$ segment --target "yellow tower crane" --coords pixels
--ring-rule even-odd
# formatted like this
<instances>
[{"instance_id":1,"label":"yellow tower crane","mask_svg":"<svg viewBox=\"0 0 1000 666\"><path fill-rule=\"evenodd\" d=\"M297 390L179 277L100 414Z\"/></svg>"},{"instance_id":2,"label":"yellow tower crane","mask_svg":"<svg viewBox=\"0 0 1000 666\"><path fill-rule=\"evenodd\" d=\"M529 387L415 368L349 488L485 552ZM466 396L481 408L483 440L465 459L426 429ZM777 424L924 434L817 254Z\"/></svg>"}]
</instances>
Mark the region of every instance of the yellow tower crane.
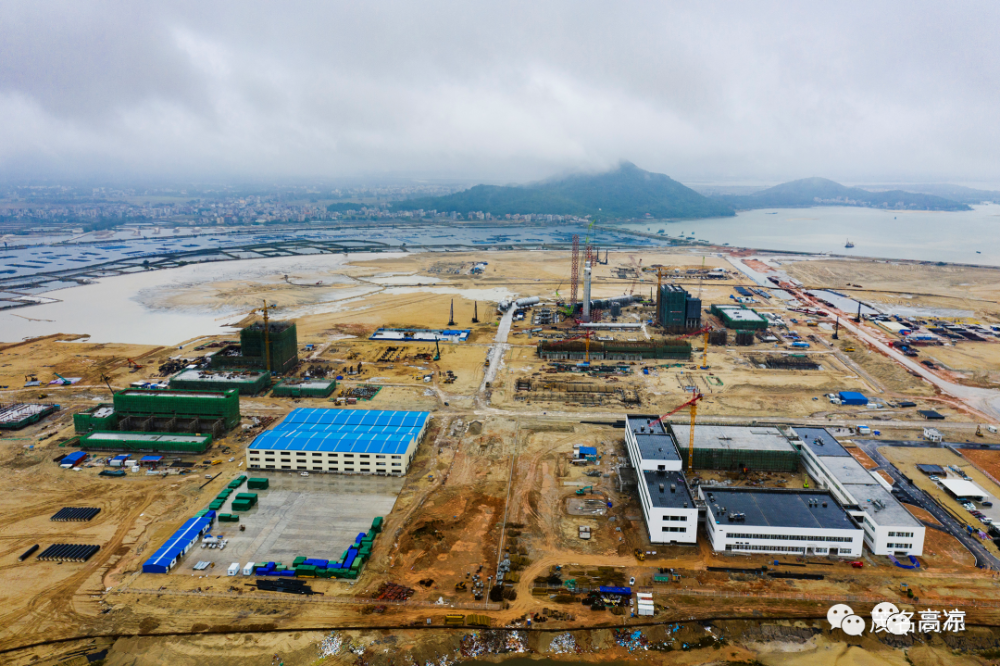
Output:
<instances>
[{"instance_id":1,"label":"yellow tower crane","mask_svg":"<svg viewBox=\"0 0 1000 666\"><path fill-rule=\"evenodd\" d=\"M252 310L247 314L251 315L261 313L263 317L264 327L264 353L267 373L269 377L271 373L271 360L269 340L269 312L279 307L275 304L268 304L265 298L262 307Z\"/></svg>"},{"instance_id":2,"label":"yellow tower crane","mask_svg":"<svg viewBox=\"0 0 1000 666\"><path fill-rule=\"evenodd\" d=\"M654 423L661 423L662 420L676 413L686 407L690 407L690 431L688 453L688 465L687 469L689 473L693 470L694 464L694 447L695 429L697 409L697 402L703 398L703 394L697 391L692 398L674 409L658 418Z\"/></svg>"}]
</instances>

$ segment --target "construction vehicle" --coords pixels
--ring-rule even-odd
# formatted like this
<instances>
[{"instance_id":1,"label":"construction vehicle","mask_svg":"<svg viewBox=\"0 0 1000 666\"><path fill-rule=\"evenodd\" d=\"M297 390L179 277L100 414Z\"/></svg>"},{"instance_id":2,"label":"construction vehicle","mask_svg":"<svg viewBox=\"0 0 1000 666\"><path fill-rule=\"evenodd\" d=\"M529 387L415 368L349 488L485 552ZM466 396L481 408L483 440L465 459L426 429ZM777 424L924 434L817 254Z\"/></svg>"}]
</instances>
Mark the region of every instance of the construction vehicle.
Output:
<instances>
[{"instance_id":1,"label":"construction vehicle","mask_svg":"<svg viewBox=\"0 0 1000 666\"><path fill-rule=\"evenodd\" d=\"M975 435L978 437L984 437L984 435L982 431L982 427L981 425L977 425L977 429Z\"/></svg>"},{"instance_id":2,"label":"construction vehicle","mask_svg":"<svg viewBox=\"0 0 1000 666\"><path fill-rule=\"evenodd\" d=\"M579 496L581 496L586 495L588 490L593 490L593 486L585 486L585 487L578 489L575 494Z\"/></svg>"},{"instance_id":3,"label":"construction vehicle","mask_svg":"<svg viewBox=\"0 0 1000 666\"><path fill-rule=\"evenodd\" d=\"M431 359L434 361L439 361L441 356L440 353L439 342L437 338L435 338L435 354L433 358Z\"/></svg>"},{"instance_id":4,"label":"construction vehicle","mask_svg":"<svg viewBox=\"0 0 1000 666\"><path fill-rule=\"evenodd\" d=\"M636 557L638 561L643 562L645 559L645 552L638 548L633 551L634 556Z\"/></svg>"},{"instance_id":5,"label":"construction vehicle","mask_svg":"<svg viewBox=\"0 0 1000 666\"><path fill-rule=\"evenodd\" d=\"M52 373L61 381L57 382L61 385L71 385L72 383L71 381L63 377L57 373Z\"/></svg>"},{"instance_id":6,"label":"construction vehicle","mask_svg":"<svg viewBox=\"0 0 1000 666\"><path fill-rule=\"evenodd\" d=\"M456 591L463 591L467 589L467 585L465 581L461 581L458 583L456 583L455 588Z\"/></svg>"},{"instance_id":7,"label":"construction vehicle","mask_svg":"<svg viewBox=\"0 0 1000 666\"><path fill-rule=\"evenodd\" d=\"M845 347L844 350L846 352L853 352L857 350L853 347Z\"/></svg>"},{"instance_id":8,"label":"construction vehicle","mask_svg":"<svg viewBox=\"0 0 1000 666\"><path fill-rule=\"evenodd\" d=\"M694 396L688 401L656 419L653 423L662 423L663 419L671 416L686 407L690 407L690 432L688 452L688 466L687 468L689 472L693 470L693 460L694 448L695 428L697 408L697 402L703 398L702 392L696 392Z\"/></svg>"},{"instance_id":9,"label":"construction vehicle","mask_svg":"<svg viewBox=\"0 0 1000 666\"><path fill-rule=\"evenodd\" d=\"M132 372L140 370L143 366L139 364L130 358L127 358L127 362Z\"/></svg>"},{"instance_id":10,"label":"construction vehicle","mask_svg":"<svg viewBox=\"0 0 1000 666\"><path fill-rule=\"evenodd\" d=\"M864 567L864 565L863 561L852 561L851 563L850 561L850 566L854 568L860 569Z\"/></svg>"},{"instance_id":11,"label":"construction vehicle","mask_svg":"<svg viewBox=\"0 0 1000 666\"><path fill-rule=\"evenodd\" d=\"M211 461L211 465L218 465L223 463L224 462L220 459L216 459L216 460Z\"/></svg>"}]
</instances>

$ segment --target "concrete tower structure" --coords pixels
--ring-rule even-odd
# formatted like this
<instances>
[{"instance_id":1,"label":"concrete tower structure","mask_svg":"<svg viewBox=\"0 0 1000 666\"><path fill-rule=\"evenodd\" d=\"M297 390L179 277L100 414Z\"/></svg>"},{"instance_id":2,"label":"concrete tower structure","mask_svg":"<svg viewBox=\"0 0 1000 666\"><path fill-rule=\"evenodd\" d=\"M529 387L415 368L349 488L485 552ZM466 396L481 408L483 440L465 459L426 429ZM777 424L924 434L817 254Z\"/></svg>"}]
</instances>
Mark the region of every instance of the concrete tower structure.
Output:
<instances>
[{"instance_id":1,"label":"concrete tower structure","mask_svg":"<svg viewBox=\"0 0 1000 666\"><path fill-rule=\"evenodd\" d=\"M591 261L586 261L584 269L583 309L583 321L590 322L591 291L591 275L592 271L591 266Z\"/></svg>"}]
</instances>

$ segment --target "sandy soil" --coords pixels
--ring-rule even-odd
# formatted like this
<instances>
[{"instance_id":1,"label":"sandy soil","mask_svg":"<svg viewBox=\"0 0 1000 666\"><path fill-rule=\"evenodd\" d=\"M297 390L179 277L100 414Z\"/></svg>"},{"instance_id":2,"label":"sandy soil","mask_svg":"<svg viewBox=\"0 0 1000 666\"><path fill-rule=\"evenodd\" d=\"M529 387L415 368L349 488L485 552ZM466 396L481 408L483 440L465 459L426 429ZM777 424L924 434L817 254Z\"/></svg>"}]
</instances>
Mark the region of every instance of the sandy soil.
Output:
<instances>
[{"instance_id":1,"label":"sandy soil","mask_svg":"<svg viewBox=\"0 0 1000 666\"><path fill-rule=\"evenodd\" d=\"M860 390L890 401L901 395L961 420L960 414L940 405L931 387L843 334L838 345L820 328L792 325L803 335L814 335L815 371L764 371L749 360L765 346L709 348L709 371L699 371L700 359L629 364L629 373L604 380L576 372L554 373L534 356L537 339L526 321L514 327L503 366L489 394L476 396L497 319L491 299L511 294L551 297L568 294L568 253L522 253L389 256L327 270L208 285L154 296L163 308L213 308L248 305L275 295L299 311L300 372L317 364L344 376L337 393L365 383L384 387L375 399L359 407L432 410L432 425L363 576L355 582L316 580L321 597L252 596L223 576L138 574L143 558L235 474L248 436L238 431L219 444L232 447L235 462L222 465L223 478L200 490L194 477L100 479L95 468L71 473L52 464L70 430L70 415L109 397L103 376L115 387L157 376L157 367L171 356L197 357L212 340L168 348L65 342L56 338L0 347L0 382L4 402L48 395L64 407L57 417L0 440L0 512L0 569L8 583L0 593L0 649L54 638L87 635L115 637L108 663L264 663L276 652L289 663L312 663L318 656L316 645L327 627L391 627L393 631L359 631L352 636L374 645L365 663L382 663L402 649L418 663L451 652L462 633L410 631L429 617L438 630L446 613L483 611L499 623L516 622L527 613L558 610L574 616L549 619L546 631L627 623L630 619L533 594L534 580L556 566L585 570L606 566L647 586L659 567L675 568L682 581L656 588L661 622L747 618L748 633L770 617L789 621L822 618L833 599L878 597L903 602L898 583L904 579L919 588L923 600L969 605L970 622L1000 623L1000 607L970 604L999 599L994 580L969 566L969 558L951 538L930 529L926 571L908 573L874 557L861 572L843 563L806 565L824 581L775 580L707 571L708 566L757 567L773 563L774 556L718 556L707 546L652 546L632 489L612 470L625 455L619 429L580 421L607 421L629 410L664 413L689 397L683 387L694 384L706 394L698 414L714 417L813 419L826 422L891 419L914 424L885 431L917 438L924 423L912 410L865 410L832 405L822 395L839 390ZM864 651L841 641L819 641L794 653L777 648L783 638L747 633L746 641L770 646L656 654L666 663L702 663L721 658L768 663L863 663ZM618 254L595 270L594 296L649 292L657 276L643 269L638 280L615 277L617 267L701 267L700 258L687 254ZM403 346L385 361L390 344L366 339L377 326L444 328L453 300L456 325L472 329L468 343L443 345L436 362L430 345ZM487 609L454 586L478 570L491 574L504 548L518 556L514 599ZM16 563L17 555L32 544L57 540L103 545L99 555L85 564ZM517 392L517 380L592 382L619 389L591 404L553 390ZM279 417L296 406L329 406L328 399L289 400L260 396L241 400L243 414ZM366 600L383 581L415 588L412 601L375 614ZM590 485L613 506L604 516L571 515L566 507L578 489ZM98 520L82 524L50 523L48 515L75 502L103 508ZM568 463L576 444L596 446L601 454L598 477ZM602 659L628 657L599 629L580 641ZM78 386L21 390L25 375L35 373L45 382L57 373L84 378ZM723 284L686 284L708 302L730 302L735 279ZM907 466L949 453L939 449L907 449L898 454L904 473L922 482ZM19 653L15 663L66 656L66 650L47 647ZM545 654L552 634L532 634L532 649ZM478 258L491 262L482 277L466 273ZM768 480L800 488L801 474ZM623 316L648 320L652 309L639 307ZM913 663L937 663L934 645ZM580 541L577 527L590 524L594 537ZM758 307L787 315L781 303L767 302ZM992 293L985 281L977 283L976 297ZM729 267L723 259L712 256L705 265ZM882 660L893 664L898 654L885 649ZM638 396L640 405L625 405L625 395ZM633 552L656 552L640 563ZM146 366L132 373L127 358ZM700 624L684 630L705 637ZM333 660L356 663L356 653ZM477 301L480 323L470 323ZM175 631L181 638L153 638ZM366 299L348 292L364 288ZM361 374L346 374L361 362Z\"/></svg>"}]
</instances>

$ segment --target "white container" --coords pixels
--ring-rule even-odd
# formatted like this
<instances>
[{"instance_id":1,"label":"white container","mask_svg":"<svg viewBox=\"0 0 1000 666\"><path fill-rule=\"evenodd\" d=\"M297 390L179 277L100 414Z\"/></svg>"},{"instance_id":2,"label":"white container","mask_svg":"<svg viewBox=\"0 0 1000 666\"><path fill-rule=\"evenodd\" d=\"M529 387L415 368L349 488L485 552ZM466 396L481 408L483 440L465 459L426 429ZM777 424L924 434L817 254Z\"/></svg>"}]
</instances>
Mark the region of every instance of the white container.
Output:
<instances>
[{"instance_id":1,"label":"white container","mask_svg":"<svg viewBox=\"0 0 1000 666\"><path fill-rule=\"evenodd\" d=\"M229 566L227 574L229 576L236 576L240 571L240 562L234 562Z\"/></svg>"},{"instance_id":2,"label":"white container","mask_svg":"<svg viewBox=\"0 0 1000 666\"><path fill-rule=\"evenodd\" d=\"M647 602L652 604L652 593L644 593L640 592L636 594L636 598L640 603Z\"/></svg>"},{"instance_id":3,"label":"white container","mask_svg":"<svg viewBox=\"0 0 1000 666\"><path fill-rule=\"evenodd\" d=\"M997 433L999 431L998 430L997 426L991 425L987 425L986 428L989 432L993 433Z\"/></svg>"},{"instance_id":4,"label":"white container","mask_svg":"<svg viewBox=\"0 0 1000 666\"><path fill-rule=\"evenodd\" d=\"M248 576L253 574L254 570L255 562L248 562L243 569L243 575Z\"/></svg>"}]
</instances>

